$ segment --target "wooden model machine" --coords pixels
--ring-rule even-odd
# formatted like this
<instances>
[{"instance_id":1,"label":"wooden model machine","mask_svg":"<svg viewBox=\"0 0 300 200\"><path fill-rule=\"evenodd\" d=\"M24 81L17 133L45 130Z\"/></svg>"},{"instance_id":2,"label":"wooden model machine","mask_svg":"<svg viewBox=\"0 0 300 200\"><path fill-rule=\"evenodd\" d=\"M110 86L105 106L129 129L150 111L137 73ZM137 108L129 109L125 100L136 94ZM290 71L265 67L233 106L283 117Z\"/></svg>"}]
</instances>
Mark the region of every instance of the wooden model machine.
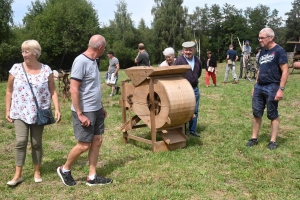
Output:
<instances>
[{"instance_id":1,"label":"wooden model machine","mask_svg":"<svg viewBox=\"0 0 300 200\"><path fill-rule=\"evenodd\" d=\"M125 72L130 79L122 82L122 93L120 103L122 107L122 129L124 141L126 144L129 138L152 145L152 152L162 151L166 151L185 147L187 138L185 134L185 124L193 118L196 104L194 91L191 85L183 76L186 71L192 68L188 65L178 65L180 66L158 67L145 67L147 66L132 67L125 70ZM134 129L144 127L148 126L151 130L151 140L134 135ZM157 141L156 135L159 134L164 141ZM129 121L125 116L129 113ZM141 119L144 124L138 124Z\"/></svg>"}]
</instances>

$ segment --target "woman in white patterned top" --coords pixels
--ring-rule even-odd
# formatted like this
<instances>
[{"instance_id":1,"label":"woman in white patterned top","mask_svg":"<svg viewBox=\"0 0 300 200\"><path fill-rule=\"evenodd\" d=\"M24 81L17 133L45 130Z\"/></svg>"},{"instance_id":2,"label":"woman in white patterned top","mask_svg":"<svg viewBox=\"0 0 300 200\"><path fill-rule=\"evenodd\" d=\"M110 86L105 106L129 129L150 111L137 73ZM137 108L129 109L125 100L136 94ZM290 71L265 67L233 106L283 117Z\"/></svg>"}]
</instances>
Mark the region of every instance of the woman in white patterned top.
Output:
<instances>
[{"instance_id":1,"label":"woman in white patterned top","mask_svg":"<svg viewBox=\"0 0 300 200\"><path fill-rule=\"evenodd\" d=\"M40 172L40 166L42 159L42 137L44 126L37 125L37 109L30 86L30 83L37 100L38 104L41 109L46 109L51 107L51 97L55 108L55 117L59 123L61 116L58 99L58 95L55 88L54 79L51 68L47 65L41 63L37 60L41 54L41 48L39 44L36 40L28 40L23 42L21 46L24 62L20 63L14 64L10 70L6 92L6 118L9 122L14 123L16 137L15 152L15 160L16 170L13 179L6 183L11 186L14 186L23 181L22 174L22 169L25 161L28 139L29 136L31 141L32 157L34 168L34 182L42 182L42 178ZM24 70L27 74L29 82L27 80Z\"/></svg>"}]
</instances>

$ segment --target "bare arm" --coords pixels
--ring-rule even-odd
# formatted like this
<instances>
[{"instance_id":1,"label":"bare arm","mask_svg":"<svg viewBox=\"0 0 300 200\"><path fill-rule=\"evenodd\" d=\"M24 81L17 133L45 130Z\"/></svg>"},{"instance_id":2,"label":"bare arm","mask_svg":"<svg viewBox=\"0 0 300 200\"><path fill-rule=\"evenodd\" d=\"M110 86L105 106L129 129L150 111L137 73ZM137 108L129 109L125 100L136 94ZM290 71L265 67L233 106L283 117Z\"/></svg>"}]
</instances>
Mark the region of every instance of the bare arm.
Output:
<instances>
[{"instance_id":1,"label":"bare arm","mask_svg":"<svg viewBox=\"0 0 300 200\"><path fill-rule=\"evenodd\" d=\"M138 60L137 59L140 53L140 51L139 51L134 61L136 63L138 63Z\"/></svg>"},{"instance_id":2,"label":"bare arm","mask_svg":"<svg viewBox=\"0 0 300 200\"><path fill-rule=\"evenodd\" d=\"M114 75L115 75L115 77L118 72L120 67L119 64L120 63L116 64L116 69Z\"/></svg>"},{"instance_id":3,"label":"bare arm","mask_svg":"<svg viewBox=\"0 0 300 200\"><path fill-rule=\"evenodd\" d=\"M285 64L281 64L280 67L282 71L282 74L280 83L280 87L284 87L286 84L288 77L289 74L288 69L288 65L286 62ZM276 94L275 99L275 100L279 101L283 98L284 94L284 91L280 89L279 89Z\"/></svg>"},{"instance_id":4,"label":"bare arm","mask_svg":"<svg viewBox=\"0 0 300 200\"><path fill-rule=\"evenodd\" d=\"M14 121L10 118L10 114L11 102L13 89L14 77L13 75L9 74L7 86L6 92L6 96L5 100L6 104L6 119L7 121L12 123Z\"/></svg>"},{"instance_id":5,"label":"bare arm","mask_svg":"<svg viewBox=\"0 0 300 200\"><path fill-rule=\"evenodd\" d=\"M48 84L52 99L55 109L55 116L57 123L60 122L61 118L60 108L59 104L58 95L56 91L54 80L53 74L50 74L48 78Z\"/></svg>"},{"instance_id":6,"label":"bare arm","mask_svg":"<svg viewBox=\"0 0 300 200\"><path fill-rule=\"evenodd\" d=\"M82 110L80 103L80 99L79 88L82 82L72 79L70 81L70 90L72 103L78 116L78 118L81 122L81 125L86 127L90 125L90 121L87 117L83 115Z\"/></svg>"}]
</instances>

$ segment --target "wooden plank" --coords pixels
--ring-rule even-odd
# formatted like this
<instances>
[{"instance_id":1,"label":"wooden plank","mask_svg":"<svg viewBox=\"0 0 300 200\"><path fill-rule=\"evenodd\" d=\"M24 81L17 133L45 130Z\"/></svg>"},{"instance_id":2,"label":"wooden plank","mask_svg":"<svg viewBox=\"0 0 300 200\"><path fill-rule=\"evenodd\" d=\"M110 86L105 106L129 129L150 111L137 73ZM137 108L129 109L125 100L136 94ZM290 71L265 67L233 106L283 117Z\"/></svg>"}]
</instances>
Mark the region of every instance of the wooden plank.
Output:
<instances>
[{"instance_id":1,"label":"wooden plank","mask_svg":"<svg viewBox=\"0 0 300 200\"><path fill-rule=\"evenodd\" d=\"M144 138L140 137L130 134L129 133L127 137L129 137L127 138L133 139L137 141L143 142L151 145L152 143L152 141Z\"/></svg>"},{"instance_id":2,"label":"wooden plank","mask_svg":"<svg viewBox=\"0 0 300 200\"><path fill-rule=\"evenodd\" d=\"M130 126L133 127L140 121L140 119L136 114L135 116L131 118L132 119L128 121L121 126L122 133L123 132L128 132L126 131L130 130ZM131 121L131 126L130 124Z\"/></svg>"},{"instance_id":3,"label":"wooden plank","mask_svg":"<svg viewBox=\"0 0 300 200\"><path fill-rule=\"evenodd\" d=\"M155 69L149 76L149 77L160 76L167 75L182 74L183 77L183 74L187 71L191 69L192 68L188 65L177 65L175 66L159 67L155 68Z\"/></svg>"},{"instance_id":4,"label":"wooden plank","mask_svg":"<svg viewBox=\"0 0 300 200\"><path fill-rule=\"evenodd\" d=\"M167 144L163 141L158 141L160 142L156 142L153 146L154 146L153 148L153 152L158 152L165 151L174 150L180 148L185 148L186 146L186 141L181 142L173 144L169 144L169 145Z\"/></svg>"},{"instance_id":5,"label":"wooden plank","mask_svg":"<svg viewBox=\"0 0 300 200\"><path fill-rule=\"evenodd\" d=\"M136 87L149 77L161 76L177 74L182 74L182 75L187 71L191 69L192 68L188 65L176 65L178 66L159 67L155 67L149 66L151 67L143 66L132 67L125 69L125 72L127 75L131 80Z\"/></svg>"},{"instance_id":6,"label":"wooden plank","mask_svg":"<svg viewBox=\"0 0 300 200\"><path fill-rule=\"evenodd\" d=\"M180 148L185 148L186 146L186 141L181 142L172 144L170 144L166 147L168 147L168 150L174 150Z\"/></svg>"},{"instance_id":7,"label":"wooden plank","mask_svg":"<svg viewBox=\"0 0 300 200\"><path fill-rule=\"evenodd\" d=\"M154 69L153 67L139 66L137 67L132 67L125 69L125 72L127 75L131 80L135 86L137 86L145 80L146 80L148 76L152 73L153 73Z\"/></svg>"},{"instance_id":8,"label":"wooden plank","mask_svg":"<svg viewBox=\"0 0 300 200\"><path fill-rule=\"evenodd\" d=\"M167 144L163 141L157 141L159 142L155 142L152 146L152 151L155 152L168 151L169 149Z\"/></svg>"},{"instance_id":9,"label":"wooden plank","mask_svg":"<svg viewBox=\"0 0 300 200\"><path fill-rule=\"evenodd\" d=\"M163 139L167 144L173 144L183 142L187 140L187 137L182 133L180 129L169 129L171 130L167 130L159 131L158 133Z\"/></svg>"}]
</instances>

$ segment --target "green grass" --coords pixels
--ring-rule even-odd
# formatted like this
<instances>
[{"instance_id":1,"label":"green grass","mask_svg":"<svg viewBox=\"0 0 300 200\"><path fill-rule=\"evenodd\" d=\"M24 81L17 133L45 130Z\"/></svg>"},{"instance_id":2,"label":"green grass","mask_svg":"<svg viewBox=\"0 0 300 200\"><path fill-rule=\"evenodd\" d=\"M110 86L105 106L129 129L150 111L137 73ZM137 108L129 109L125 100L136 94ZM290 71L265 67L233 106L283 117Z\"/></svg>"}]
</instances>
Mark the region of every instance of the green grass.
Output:
<instances>
[{"instance_id":1,"label":"green grass","mask_svg":"<svg viewBox=\"0 0 300 200\"><path fill-rule=\"evenodd\" d=\"M124 145L120 128L122 124L121 108L119 104L120 94L109 98L110 88L103 83L105 72L101 72L102 80L102 92L103 102L108 114L105 124L105 130L104 141L100 151L97 174L114 179L113 184L102 187L89 187L84 184L88 170L87 159L87 153L83 154L73 166L73 175L78 184L74 187L65 187L56 173L56 168L64 163L70 150L76 143L72 128L70 108L70 101L60 99L63 118L61 123L45 127L43 139L44 154L42 168L43 183L38 184L34 183L30 146L28 144L28 151L23 173L25 181L15 188L6 187L6 182L12 178L14 173L14 143L15 139L13 126L5 121L5 95L6 83L0 83L0 113L2 113L0 120L0 170L1 174L0 179L0 199L146 199L277 199L300 199L299 165L300 145L299 146L300 133L298 117L300 104L299 81L300 73L296 70L290 77L285 91L284 98L279 105L279 109L281 124L278 139L279 149L272 151L268 150L267 146L270 136L270 122L264 115L259 138L259 144L252 148L248 148L244 145L251 136L252 126L251 93L253 82L241 79L237 85L230 84L222 84L225 69L224 64L220 64L217 76L217 87L205 87L205 74L200 77L200 84L201 96L197 131L201 134L200 138L189 137L186 148L172 151L153 153L150 145L129 139L129 144ZM133 132L149 139L150 128L143 128ZM122 69L119 76L119 82L128 78ZM230 73L229 80L233 78Z\"/></svg>"}]
</instances>

